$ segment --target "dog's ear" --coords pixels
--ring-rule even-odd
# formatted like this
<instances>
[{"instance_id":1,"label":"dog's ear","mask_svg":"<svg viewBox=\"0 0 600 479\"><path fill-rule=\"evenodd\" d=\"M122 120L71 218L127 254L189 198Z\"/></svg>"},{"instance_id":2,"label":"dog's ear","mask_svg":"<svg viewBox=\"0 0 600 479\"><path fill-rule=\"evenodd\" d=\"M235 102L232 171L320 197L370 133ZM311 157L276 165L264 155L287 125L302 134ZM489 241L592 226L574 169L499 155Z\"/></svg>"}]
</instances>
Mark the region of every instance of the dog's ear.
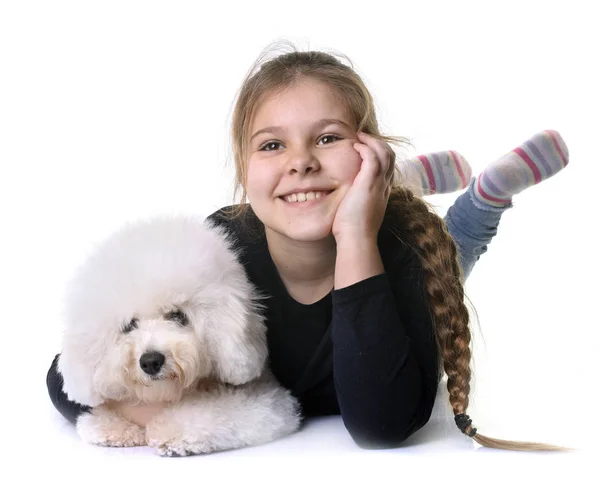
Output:
<instances>
[{"instance_id":1,"label":"dog's ear","mask_svg":"<svg viewBox=\"0 0 600 479\"><path fill-rule=\"evenodd\" d=\"M63 342L63 348L59 357L57 368L61 374L63 379L63 389L69 400L77 402L81 404L93 407L101 404L103 400L94 386L94 378L95 368L91 359L90 352L85 341L77 341L76 338L66 338Z\"/></svg>"},{"instance_id":2,"label":"dog's ear","mask_svg":"<svg viewBox=\"0 0 600 479\"><path fill-rule=\"evenodd\" d=\"M238 294L232 293L218 306L218 313L211 318L210 325L206 332L209 351L212 359L213 369L219 379L224 382L236 385L248 382L258 377L263 372L268 353L266 338L266 328L264 324L264 318L260 313L255 304Z\"/></svg>"}]
</instances>

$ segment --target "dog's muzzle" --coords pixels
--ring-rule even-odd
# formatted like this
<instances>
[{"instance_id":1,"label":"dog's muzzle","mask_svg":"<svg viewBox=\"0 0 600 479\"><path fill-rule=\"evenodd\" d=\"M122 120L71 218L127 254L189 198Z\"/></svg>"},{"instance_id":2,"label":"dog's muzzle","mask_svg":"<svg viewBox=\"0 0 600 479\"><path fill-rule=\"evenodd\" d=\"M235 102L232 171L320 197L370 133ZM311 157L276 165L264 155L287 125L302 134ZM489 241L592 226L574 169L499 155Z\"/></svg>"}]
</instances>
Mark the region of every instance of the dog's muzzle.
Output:
<instances>
[{"instance_id":1,"label":"dog's muzzle","mask_svg":"<svg viewBox=\"0 0 600 479\"><path fill-rule=\"evenodd\" d=\"M141 355L139 362L141 369L150 376L154 376L159 373L163 366L165 362L165 356L161 353L157 351L149 351Z\"/></svg>"}]
</instances>

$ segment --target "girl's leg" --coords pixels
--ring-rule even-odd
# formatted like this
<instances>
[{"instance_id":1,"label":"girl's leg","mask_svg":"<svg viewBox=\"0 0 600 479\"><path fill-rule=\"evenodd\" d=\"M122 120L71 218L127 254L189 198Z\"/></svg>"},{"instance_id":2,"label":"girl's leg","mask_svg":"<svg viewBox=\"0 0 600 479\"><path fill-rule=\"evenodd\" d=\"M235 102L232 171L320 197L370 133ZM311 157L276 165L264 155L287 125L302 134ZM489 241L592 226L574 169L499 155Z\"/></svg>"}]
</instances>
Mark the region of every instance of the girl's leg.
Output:
<instances>
[{"instance_id":1,"label":"girl's leg","mask_svg":"<svg viewBox=\"0 0 600 479\"><path fill-rule=\"evenodd\" d=\"M513 196L530 187L553 176L567 166L569 159L568 149L560 134L553 130L544 130L493 162L476 178L473 178L467 191L457 198L456 202L450 207L444 219L451 234L456 242L466 281L475 264L496 235L501 216L505 211L513 206L512 200Z\"/></svg>"},{"instance_id":2,"label":"girl's leg","mask_svg":"<svg viewBox=\"0 0 600 479\"><path fill-rule=\"evenodd\" d=\"M444 193L449 193L461 190L468 186L472 173L471 167L464 157L454 150L446 150L420 155L398 163L403 186L411 191L418 197Z\"/></svg>"},{"instance_id":3,"label":"girl's leg","mask_svg":"<svg viewBox=\"0 0 600 479\"><path fill-rule=\"evenodd\" d=\"M448 210L444 219L450 233L456 242L465 279L469 276L473 267L483 253L485 253L494 236L497 234L497 230L502 214L513 206L512 203L499 207L484 204L478 200L474 194L474 187L477 179L472 177L469 189L459 196L455 202Z\"/></svg>"}]
</instances>

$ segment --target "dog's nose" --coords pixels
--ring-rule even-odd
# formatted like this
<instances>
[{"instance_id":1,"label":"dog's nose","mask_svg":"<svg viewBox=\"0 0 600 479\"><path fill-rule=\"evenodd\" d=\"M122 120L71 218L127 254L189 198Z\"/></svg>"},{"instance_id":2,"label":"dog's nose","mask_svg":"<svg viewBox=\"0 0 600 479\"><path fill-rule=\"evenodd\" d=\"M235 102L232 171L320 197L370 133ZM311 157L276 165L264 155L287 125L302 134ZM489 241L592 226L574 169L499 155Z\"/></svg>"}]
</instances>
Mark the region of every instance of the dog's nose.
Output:
<instances>
[{"instance_id":1,"label":"dog's nose","mask_svg":"<svg viewBox=\"0 0 600 479\"><path fill-rule=\"evenodd\" d=\"M143 371L150 375L154 375L158 373L162 367L165 361L165 357L162 353L155 351L143 353L139 361L141 367Z\"/></svg>"}]
</instances>

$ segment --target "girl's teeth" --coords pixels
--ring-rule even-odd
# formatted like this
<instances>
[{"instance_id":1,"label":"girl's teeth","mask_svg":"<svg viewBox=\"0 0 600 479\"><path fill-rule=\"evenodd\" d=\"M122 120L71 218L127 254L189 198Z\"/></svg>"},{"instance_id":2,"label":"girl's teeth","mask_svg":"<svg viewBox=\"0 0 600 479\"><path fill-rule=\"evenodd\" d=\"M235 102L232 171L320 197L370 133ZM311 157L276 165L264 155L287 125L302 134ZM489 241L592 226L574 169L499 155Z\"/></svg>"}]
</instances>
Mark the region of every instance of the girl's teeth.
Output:
<instances>
[{"instance_id":1,"label":"girl's teeth","mask_svg":"<svg viewBox=\"0 0 600 479\"><path fill-rule=\"evenodd\" d=\"M292 194L285 198L286 201L291 203L298 202L304 202L310 200L318 199L325 195L325 193L319 192L311 192L305 193L301 192L296 194Z\"/></svg>"}]
</instances>

